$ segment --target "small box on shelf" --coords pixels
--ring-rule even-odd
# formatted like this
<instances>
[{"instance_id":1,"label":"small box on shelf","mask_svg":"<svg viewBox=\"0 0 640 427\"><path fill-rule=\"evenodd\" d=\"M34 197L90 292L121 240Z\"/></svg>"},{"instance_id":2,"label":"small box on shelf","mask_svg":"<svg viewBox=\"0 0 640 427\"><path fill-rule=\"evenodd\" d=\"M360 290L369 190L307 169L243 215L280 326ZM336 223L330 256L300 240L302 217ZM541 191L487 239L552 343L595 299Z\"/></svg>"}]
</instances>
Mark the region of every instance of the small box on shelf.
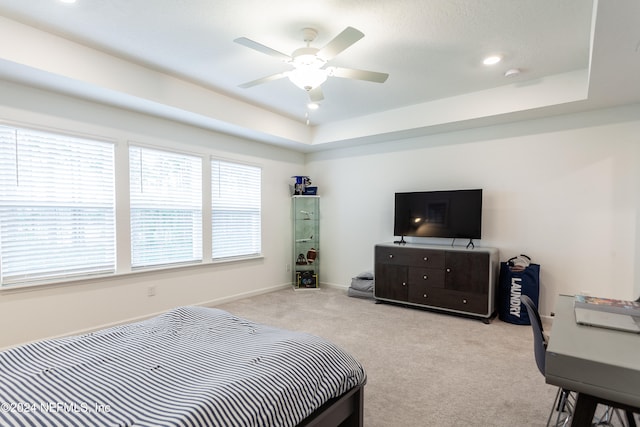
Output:
<instances>
[{"instance_id":1,"label":"small box on shelf","mask_svg":"<svg viewBox=\"0 0 640 427\"><path fill-rule=\"evenodd\" d=\"M305 187L305 188L302 194L305 195L317 195L317 191L318 187L314 186L308 186L310 187Z\"/></svg>"},{"instance_id":2,"label":"small box on shelf","mask_svg":"<svg viewBox=\"0 0 640 427\"><path fill-rule=\"evenodd\" d=\"M296 271L296 287L301 288L318 288L318 275L312 270L307 271Z\"/></svg>"}]
</instances>

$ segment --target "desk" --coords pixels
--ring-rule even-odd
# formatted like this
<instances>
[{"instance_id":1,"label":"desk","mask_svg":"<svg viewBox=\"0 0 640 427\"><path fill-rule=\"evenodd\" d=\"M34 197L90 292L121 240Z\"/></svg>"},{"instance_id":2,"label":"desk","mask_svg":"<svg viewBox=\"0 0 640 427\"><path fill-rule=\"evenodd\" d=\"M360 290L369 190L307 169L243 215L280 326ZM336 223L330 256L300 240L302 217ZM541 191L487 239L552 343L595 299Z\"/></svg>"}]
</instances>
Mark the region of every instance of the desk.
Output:
<instances>
[{"instance_id":1,"label":"desk","mask_svg":"<svg viewBox=\"0 0 640 427\"><path fill-rule=\"evenodd\" d=\"M575 297L562 295L557 298L551 338L547 348L545 373L546 383L579 393L571 426L590 425L597 404L602 403L640 413L640 334L636 334L576 324L573 303Z\"/></svg>"}]
</instances>

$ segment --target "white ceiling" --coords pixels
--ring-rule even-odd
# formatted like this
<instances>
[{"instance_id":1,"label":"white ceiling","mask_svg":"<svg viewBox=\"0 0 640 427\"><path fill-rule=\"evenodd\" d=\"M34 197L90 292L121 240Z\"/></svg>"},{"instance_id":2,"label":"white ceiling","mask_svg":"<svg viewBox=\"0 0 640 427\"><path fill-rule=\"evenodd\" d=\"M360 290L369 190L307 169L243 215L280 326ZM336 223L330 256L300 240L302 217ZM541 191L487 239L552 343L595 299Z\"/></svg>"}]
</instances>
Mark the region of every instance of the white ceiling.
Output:
<instances>
[{"instance_id":1,"label":"white ceiling","mask_svg":"<svg viewBox=\"0 0 640 427\"><path fill-rule=\"evenodd\" d=\"M0 78L36 85L217 130L308 151L329 147L416 135L480 124L640 102L640 2L636 0L601 1L573 0L397 0L393 1L331 0L79 0L71 5L55 0L0 0L0 64ZM304 45L301 30L310 26L319 32L312 46L322 47L349 25L361 30L366 36L330 61L330 65L389 73L389 79L382 84L331 77L323 86L325 99L306 121L308 95L285 78L243 90L237 85L289 69L289 65L232 41L243 36L288 54ZM494 53L502 54L505 60L491 68L481 64L482 57ZM518 76L504 77L505 70L519 68Z\"/></svg>"}]
</instances>

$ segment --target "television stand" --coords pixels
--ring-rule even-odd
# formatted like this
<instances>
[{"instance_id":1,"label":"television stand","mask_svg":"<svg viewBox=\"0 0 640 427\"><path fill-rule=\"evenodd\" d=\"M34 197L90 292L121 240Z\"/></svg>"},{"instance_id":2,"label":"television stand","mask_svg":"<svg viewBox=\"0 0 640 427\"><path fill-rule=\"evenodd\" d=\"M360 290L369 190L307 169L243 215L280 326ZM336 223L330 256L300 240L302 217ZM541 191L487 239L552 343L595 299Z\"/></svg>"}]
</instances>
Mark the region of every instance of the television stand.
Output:
<instances>
[{"instance_id":1,"label":"television stand","mask_svg":"<svg viewBox=\"0 0 640 427\"><path fill-rule=\"evenodd\" d=\"M402 235L400 240L397 240L392 243L396 244L401 245L406 245L407 242L404 240L404 236Z\"/></svg>"},{"instance_id":2,"label":"television stand","mask_svg":"<svg viewBox=\"0 0 640 427\"><path fill-rule=\"evenodd\" d=\"M374 296L377 301L430 309L453 314L458 314L478 318L489 324L496 311L497 282L499 269L499 251L494 248L481 247L473 249L443 245L406 244L402 246L388 243L375 245L375 279Z\"/></svg>"}]
</instances>

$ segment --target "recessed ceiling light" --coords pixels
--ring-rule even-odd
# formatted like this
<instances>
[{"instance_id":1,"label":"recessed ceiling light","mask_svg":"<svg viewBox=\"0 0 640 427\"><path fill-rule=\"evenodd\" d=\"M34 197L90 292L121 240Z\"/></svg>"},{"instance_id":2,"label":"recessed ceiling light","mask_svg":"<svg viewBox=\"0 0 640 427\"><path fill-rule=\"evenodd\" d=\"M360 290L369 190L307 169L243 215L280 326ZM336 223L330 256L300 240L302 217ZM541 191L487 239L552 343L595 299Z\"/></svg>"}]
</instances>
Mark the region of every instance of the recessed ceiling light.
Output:
<instances>
[{"instance_id":1,"label":"recessed ceiling light","mask_svg":"<svg viewBox=\"0 0 640 427\"><path fill-rule=\"evenodd\" d=\"M317 110L319 108L319 104L311 102L307 104L307 108L311 110Z\"/></svg>"},{"instance_id":2,"label":"recessed ceiling light","mask_svg":"<svg viewBox=\"0 0 640 427\"><path fill-rule=\"evenodd\" d=\"M65 3L71 4L76 2L76 0L59 0L60 2Z\"/></svg>"},{"instance_id":3,"label":"recessed ceiling light","mask_svg":"<svg viewBox=\"0 0 640 427\"><path fill-rule=\"evenodd\" d=\"M506 71L504 74L505 77L511 77L520 74L521 70L517 68L513 68Z\"/></svg>"},{"instance_id":4,"label":"recessed ceiling light","mask_svg":"<svg viewBox=\"0 0 640 427\"><path fill-rule=\"evenodd\" d=\"M502 57L499 55L493 55L487 57L483 60L483 64L486 65L494 65L498 63L502 60Z\"/></svg>"}]
</instances>

